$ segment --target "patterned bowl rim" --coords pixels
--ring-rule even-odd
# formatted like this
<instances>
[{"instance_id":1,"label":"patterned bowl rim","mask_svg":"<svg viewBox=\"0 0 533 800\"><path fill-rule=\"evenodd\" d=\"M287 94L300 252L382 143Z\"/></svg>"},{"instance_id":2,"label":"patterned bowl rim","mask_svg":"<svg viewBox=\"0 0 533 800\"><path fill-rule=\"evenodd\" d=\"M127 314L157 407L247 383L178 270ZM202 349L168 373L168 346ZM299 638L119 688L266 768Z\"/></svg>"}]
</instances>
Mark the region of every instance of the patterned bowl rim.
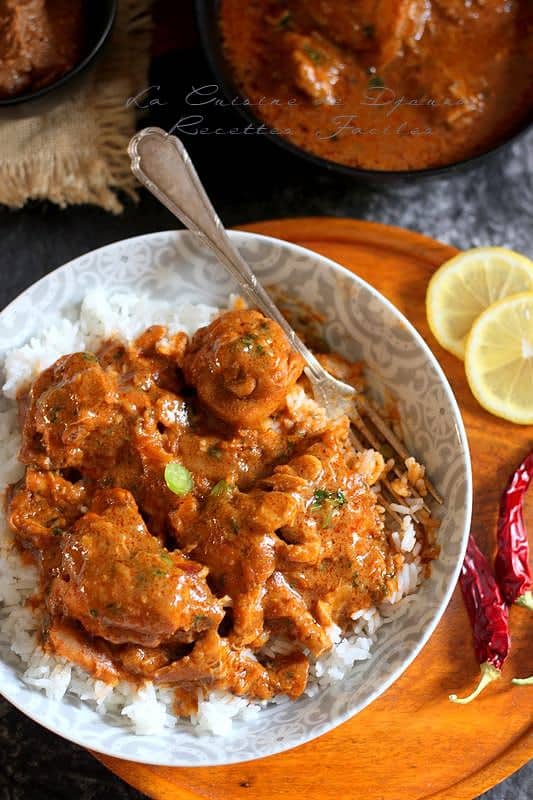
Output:
<instances>
[{"instance_id":1,"label":"patterned bowl rim","mask_svg":"<svg viewBox=\"0 0 533 800\"><path fill-rule=\"evenodd\" d=\"M241 754L198 764L169 758L157 760L136 755L127 759L137 763L169 767L221 766L246 762L278 754L312 741L350 719L377 699L403 674L427 643L441 619L449 603L458 580L466 548L471 522L473 498L473 485L470 452L465 428L457 401L446 376L432 351L414 326L395 305L370 284L340 264L317 252L279 238L248 231L228 230L228 234L237 243L256 240L287 249L297 255L307 258L311 257L321 266L352 281L355 285L367 291L395 317L410 334L437 375L453 414L455 429L461 448L466 501L459 556L452 572L447 579L447 587L422 636L387 679L383 681L360 703L298 737L297 741L289 739L264 749L262 753ZM181 238L182 234L192 235L186 231L168 229L118 240L87 252L54 269L29 286L0 311L1 317L28 292L53 277L75 268L83 259L104 252L109 253L126 245L148 242L159 237ZM70 735L65 729L48 722L43 715L29 711L23 703L19 703L12 697L8 688L1 686L0 694L18 710L38 724L55 734L79 746L87 748L102 755L124 759L125 755L112 747L100 749L92 743L88 745L82 736Z\"/></svg>"}]
</instances>

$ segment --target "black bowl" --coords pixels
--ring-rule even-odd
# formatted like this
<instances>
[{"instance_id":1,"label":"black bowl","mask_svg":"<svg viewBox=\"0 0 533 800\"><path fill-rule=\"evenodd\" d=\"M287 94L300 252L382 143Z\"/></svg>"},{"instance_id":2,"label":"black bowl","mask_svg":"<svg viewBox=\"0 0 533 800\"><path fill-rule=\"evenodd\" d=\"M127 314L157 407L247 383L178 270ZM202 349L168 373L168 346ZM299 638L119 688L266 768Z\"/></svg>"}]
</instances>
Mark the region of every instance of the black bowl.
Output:
<instances>
[{"instance_id":1,"label":"black bowl","mask_svg":"<svg viewBox=\"0 0 533 800\"><path fill-rule=\"evenodd\" d=\"M0 119L20 118L39 115L49 110L75 91L85 79L103 51L113 29L118 6L118 0L91 0L87 13L87 19L88 29L87 33L88 43L85 56L74 68L55 81L33 92L28 92L5 99L0 99Z\"/></svg>"},{"instance_id":2,"label":"black bowl","mask_svg":"<svg viewBox=\"0 0 533 800\"><path fill-rule=\"evenodd\" d=\"M533 114L530 114L526 121L509 137L481 154L440 167L411 170L390 171L355 168L316 156L278 135L267 133L263 134L282 148L320 168L365 182L381 184L448 176L455 173L474 169L501 153L513 143L533 128ZM219 26L219 12L220 0L196 0L196 20L205 53L217 83L224 93L228 101L240 94L231 74L231 68L224 56ZM244 106L238 104L236 108L248 123L258 125L262 122Z\"/></svg>"}]
</instances>

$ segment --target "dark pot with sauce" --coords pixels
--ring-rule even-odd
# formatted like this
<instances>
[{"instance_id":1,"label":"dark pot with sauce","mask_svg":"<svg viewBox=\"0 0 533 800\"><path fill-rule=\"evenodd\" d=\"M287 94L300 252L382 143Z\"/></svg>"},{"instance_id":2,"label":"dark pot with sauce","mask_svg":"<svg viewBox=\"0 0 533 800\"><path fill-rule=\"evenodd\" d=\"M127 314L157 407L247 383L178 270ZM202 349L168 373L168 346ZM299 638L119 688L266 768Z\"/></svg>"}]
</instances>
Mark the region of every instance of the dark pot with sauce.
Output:
<instances>
[{"instance_id":1,"label":"dark pot with sauce","mask_svg":"<svg viewBox=\"0 0 533 800\"><path fill-rule=\"evenodd\" d=\"M218 84L230 102L234 97L248 99L257 105L236 104L236 108L249 123L291 132L289 136L268 132L263 134L294 154L322 168L362 180L380 183L439 176L476 167L524 134L533 124L533 7L525 0L491 0L487 3L433 0L362 0L356 13L352 2L346 0L324 3L319 0L256 0L244 6L236 0L196 0L197 20L206 53ZM256 113L258 98L262 96L276 101L261 106L261 114Z\"/></svg>"},{"instance_id":2,"label":"dark pot with sauce","mask_svg":"<svg viewBox=\"0 0 533 800\"><path fill-rule=\"evenodd\" d=\"M76 0L72 2L65 0L28 0L24 5L12 0L0 1L0 119L22 118L41 114L49 110L74 92L85 79L109 40L117 14L118 0Z\"/></svg>"}]
</instances>

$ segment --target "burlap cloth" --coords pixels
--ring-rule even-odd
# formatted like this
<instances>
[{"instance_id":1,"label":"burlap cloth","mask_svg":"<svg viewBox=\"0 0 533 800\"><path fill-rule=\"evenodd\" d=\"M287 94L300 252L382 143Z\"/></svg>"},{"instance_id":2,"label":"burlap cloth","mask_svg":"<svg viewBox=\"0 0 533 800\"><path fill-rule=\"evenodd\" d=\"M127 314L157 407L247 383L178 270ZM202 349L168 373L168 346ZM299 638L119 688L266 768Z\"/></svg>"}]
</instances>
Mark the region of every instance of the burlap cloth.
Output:
<instances>
[{"instance_id":1,"label":"burlap cloth","mask_svg":"<svg viewBox=\"0 0 533 800\"><path fill-rule=\"evenodd\" d=\"M63 207L69 204L92 203L114 213L121 212L120 192L136 198L136 182L130 171L127 144L135 129L135 104L127 105L127 99L146 87L150 50L151 24L151 0L121 0L115 28L106 52L92 72L89 81L77 93L43 116L0 123L0 203L13 207L22 207L29 199L47 199Z\"/></svg>"}]
</instances>

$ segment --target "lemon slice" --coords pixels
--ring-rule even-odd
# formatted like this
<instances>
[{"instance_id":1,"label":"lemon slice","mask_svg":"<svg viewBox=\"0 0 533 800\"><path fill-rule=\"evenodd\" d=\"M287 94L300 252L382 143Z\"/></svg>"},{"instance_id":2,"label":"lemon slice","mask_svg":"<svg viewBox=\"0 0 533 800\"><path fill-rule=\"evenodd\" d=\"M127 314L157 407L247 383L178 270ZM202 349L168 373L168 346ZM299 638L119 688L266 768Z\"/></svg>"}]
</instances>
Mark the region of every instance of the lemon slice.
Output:
<instances>
[{"instance_id":1,"label":"lemon slice","mask_svg":"<svg viewBox=\"0 0 533 800\"><path fill-rule=\"evenodd\" d=\"M482 313L474 323L466 344L465 365L468 382L475 397L484 408L495 415L519 424L533 424L533 290L507 297L492 305Z\"/></svg>"},{"instance_id":2,"label":"lemon slice","mask_svg":"<svg viewBox=\"0 0 533 800\"><path fill-rule=\"evenodd\" d=\"M507 249L498 247L482 247L464 252L444 263L431 278L426 295L426 310L430 329L441 346L464 360L466 340L475 319L491 304L507 296L526 291L533 291L533 262L524 256Z\"/></svg>"}]
</instances>

